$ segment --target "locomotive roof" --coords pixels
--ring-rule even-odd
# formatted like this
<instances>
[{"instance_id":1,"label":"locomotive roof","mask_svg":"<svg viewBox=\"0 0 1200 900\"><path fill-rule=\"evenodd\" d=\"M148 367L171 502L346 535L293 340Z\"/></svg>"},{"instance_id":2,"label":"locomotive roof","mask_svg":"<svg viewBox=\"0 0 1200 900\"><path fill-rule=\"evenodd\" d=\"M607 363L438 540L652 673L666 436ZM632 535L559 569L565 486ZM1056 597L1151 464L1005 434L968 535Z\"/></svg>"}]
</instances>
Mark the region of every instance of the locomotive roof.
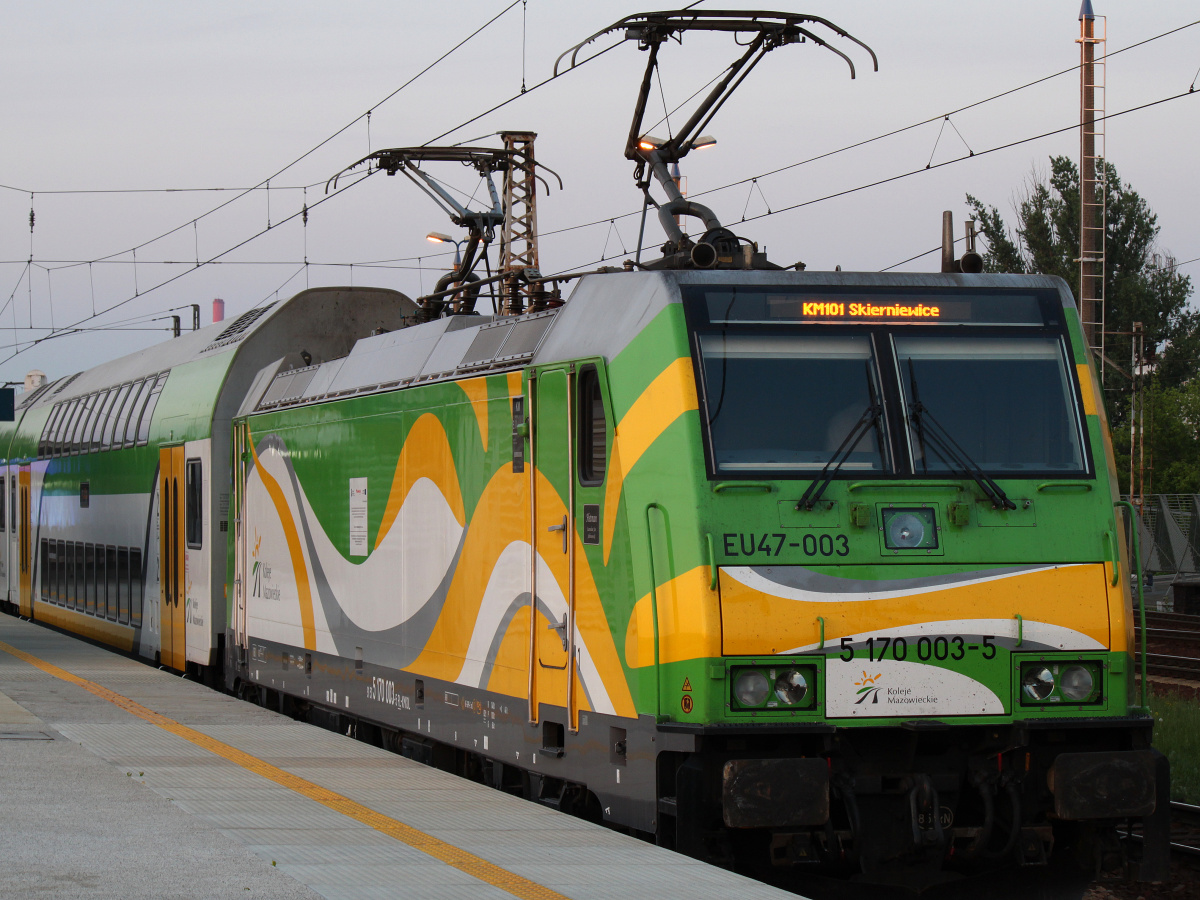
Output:
<instances>
[{"instance_id":1,"label":"locomotive roof","mask_svg":"<svg viewBox=\"0 0 1200 900\"><path fill-rule=\"evenodd\" d=\"M234 355L241 344L285 309L303 298L322 301L326 296L352 292L357 302L362 302L364 294L377 295L409 314L415 308L411 300L401 293L390 289L331 287L304 291L285 301L268 303L250 309L235 318L181 334L179 338L168 340L75 374L62 377L38 389L19 396L16 405L22 409L51 404L154 374L174 369L191 362Z\"/></svg>"},{"instance_id":2,"label":"locomotive roof","mask_svg":"<svg viewBox=\"0 0 1200 900\"><path fill-rule=\"evenodd\" d=\"M758 286L888 288L1023 288L1056 290L1064 307L1074 309L1074 300L1062 279L1048 276L920 273L670 270L595 274L581 277L563 308L519 316L452 316L359 340L346 357L308 366L298 366L294 358L280 359L262 369L243 401L237 415L289 406L302 405L359 394L382 392L419 384L590 356L615 357L663 308L681 302L681 285L697 284Z\"/></svg>"}]
</instances>

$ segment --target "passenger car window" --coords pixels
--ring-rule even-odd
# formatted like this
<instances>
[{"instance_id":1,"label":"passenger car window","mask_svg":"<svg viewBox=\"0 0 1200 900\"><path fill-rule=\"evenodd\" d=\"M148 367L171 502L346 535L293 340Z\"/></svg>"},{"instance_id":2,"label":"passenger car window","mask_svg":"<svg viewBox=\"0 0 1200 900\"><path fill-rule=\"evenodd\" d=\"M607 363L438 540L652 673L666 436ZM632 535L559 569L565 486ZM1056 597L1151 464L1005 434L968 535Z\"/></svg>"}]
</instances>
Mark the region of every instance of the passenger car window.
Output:
<instances>
[{"instance_id":1,"label":"passenger car window","mask_svg":"<svg viewBox=\"0 0 1200 900\"><path fill-rule=\"evenodd\" d=\"M186 463L185 480L185 531L187 546L193 549L198 549L202 547L203 501L202 461L198 459L188 459Z\"/></svg>"}]
</instances>

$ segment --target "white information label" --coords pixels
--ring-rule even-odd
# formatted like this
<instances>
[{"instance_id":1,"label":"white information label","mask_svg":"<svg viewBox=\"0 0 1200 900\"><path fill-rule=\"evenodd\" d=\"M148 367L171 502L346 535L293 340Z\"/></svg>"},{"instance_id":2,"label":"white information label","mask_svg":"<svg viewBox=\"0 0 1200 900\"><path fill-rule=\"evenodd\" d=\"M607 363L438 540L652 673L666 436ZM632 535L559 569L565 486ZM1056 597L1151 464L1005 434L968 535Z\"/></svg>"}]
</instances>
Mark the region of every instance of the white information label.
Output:
<instances>
[{"instance_id":1,"label":"white information label","mask_svg":"<svg viewBox=\"0 0 1200 900\"><path fill-rule=\"evenodd\" d=\"M827 663L827 712L830 717L901 717L971 715L999 715L1005 713L1005 704L989 687L959 672L931 665L893 660L869 662L860 658L847 662L831 656Z\"/></svg>"},{"instance_id":2,"label":"white information label","mask_svg":"<svg viewBox=\"0 0 1200 900\"><path fill-rule=\"evenodd\" d=\"M349 479L349 555L354 556L368 556L368 481L366 477Z\"/></svg>"}]
</instances>

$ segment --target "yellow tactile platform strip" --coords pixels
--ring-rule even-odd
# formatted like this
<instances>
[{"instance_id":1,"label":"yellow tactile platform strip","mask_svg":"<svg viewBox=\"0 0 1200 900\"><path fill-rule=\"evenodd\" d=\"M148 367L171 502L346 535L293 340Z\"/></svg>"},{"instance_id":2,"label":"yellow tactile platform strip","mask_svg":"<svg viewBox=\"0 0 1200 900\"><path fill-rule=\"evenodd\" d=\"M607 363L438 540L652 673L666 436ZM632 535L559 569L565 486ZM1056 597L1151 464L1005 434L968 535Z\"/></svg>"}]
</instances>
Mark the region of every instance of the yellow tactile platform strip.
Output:
<instances>
[{"instance_id":1,"label":"yellow tactile platform strip","mask_svg":"<svg viewBox=\"0 0 1200 900\"><path fill-rule=\"evenodd\" d=\"M374 810L312 782L292 774L150 709L101 685L83 678L1 641L1 650L54 677L77 686L141 719L243 768L395 839L481 881L525 900L568 900L566 896Z\"/></svg>"}]
</instances>

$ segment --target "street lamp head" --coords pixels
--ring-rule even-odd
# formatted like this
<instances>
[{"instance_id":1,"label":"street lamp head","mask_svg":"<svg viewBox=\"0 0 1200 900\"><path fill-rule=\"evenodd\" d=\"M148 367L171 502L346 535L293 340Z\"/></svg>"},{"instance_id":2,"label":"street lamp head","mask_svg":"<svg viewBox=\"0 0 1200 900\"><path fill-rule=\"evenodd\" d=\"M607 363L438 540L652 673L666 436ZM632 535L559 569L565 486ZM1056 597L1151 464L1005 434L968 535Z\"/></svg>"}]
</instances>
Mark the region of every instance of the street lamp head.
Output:
<instances>
[{"instance_id":1,"label":"street lamp head","mask_svg":"<svg viewBox=\"0 0 1200 900\"><path fill-rule=\"evenodd\" d=\"M427 240L433 243L457 243L453 238L445 234L437 232L429 232L426 236Z\"/></svg>"},{"instance_id":2,"label":"street lamp head","mask_svg":"<svg viewBox=\"0 0 1200 900\"><path fill-rule=\"evenodd\" d=\"M715 137L711 135L702 135L691 142L690 149L694 150L708 148L716 145L717 141Z\"/></svg>"}]
</instances>

